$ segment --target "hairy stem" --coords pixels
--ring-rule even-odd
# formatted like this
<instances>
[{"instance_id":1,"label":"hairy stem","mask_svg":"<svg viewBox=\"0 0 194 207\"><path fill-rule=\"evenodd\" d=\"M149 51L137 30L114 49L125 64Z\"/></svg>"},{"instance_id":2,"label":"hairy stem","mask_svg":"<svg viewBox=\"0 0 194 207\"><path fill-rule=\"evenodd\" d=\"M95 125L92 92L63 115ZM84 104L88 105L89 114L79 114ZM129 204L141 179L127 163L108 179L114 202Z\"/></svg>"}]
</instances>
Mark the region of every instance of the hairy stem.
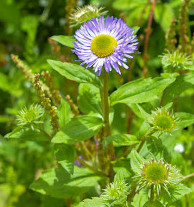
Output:
<instances>
[{"instance_id":1,"label":"hairy stem","mask_svg":"<svg viewBox=\"0 0 194 207\"><path fill-rule=\"evenodd\" d=\"M190 173L192 174L187 175L182 178L181 177L181 181L189 178L194 176L194 173Z\"/></svg>"},{"instance_id":2,"label":"hairy stem","mask_svg":"<svg viewBox=\"0 0 194 207\"><path fill-rule=\"evenodd\" d=\"M150 203L153 203L154 199L154 185L151 185L150 199Z\"/></svg>"}]
</instances>

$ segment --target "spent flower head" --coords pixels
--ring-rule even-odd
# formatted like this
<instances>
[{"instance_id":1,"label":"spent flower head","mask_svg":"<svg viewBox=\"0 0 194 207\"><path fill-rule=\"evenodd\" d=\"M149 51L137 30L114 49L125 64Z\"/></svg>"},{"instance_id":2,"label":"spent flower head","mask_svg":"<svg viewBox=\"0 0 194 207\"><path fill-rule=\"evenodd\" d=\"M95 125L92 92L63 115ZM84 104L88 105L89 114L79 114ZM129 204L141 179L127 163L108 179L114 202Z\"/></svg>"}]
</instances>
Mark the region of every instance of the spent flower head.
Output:
<instances>
[{"instance_id":1,"label":"spent flower head","mask_svg":"<svg viewBox=\"0 0 194 207\"><path fill-rule=\"evenodd\" d=\"M148 123L151 124L153 129L162 133L169 133L175 129L177 125L178 119L175 118L175 116L163 107L164 108L158 108L154 111L152 111L152 113L150 117L148 119Z\"/></svg>"},{"instance_id":2,"label":"spent flower head","mask_svg":"<svg viewBox=\"0 0 194 207\"><path fill-rule=\"evenodd\" d=\"M114 182L109 184L104 191L101 196L102 199L111 203L112 204L121 204L126 201L128 193L129 188L125 182L124 180L116 180L118 181L114 181Z\"/></svg>"},{"instance_id":3,"label":"spent flower head","mask_svg":"<svg viewBox=\"0 0 194 207\"><path fill-rule=\"evenodd\" d=\"M38 119L43 115L44 111L42 107L40 105L36 104L37 105L33 104L28 108L30 109L28 109L25 107L21 110L18 112L17 119L18 125L23 125L30 124L34 122L35 123L39 123Z\"/></svg>"},{"instance_id":4,"label":"spent flower head","mask_svg":"<svg viewBox=\"0 0 194 207\"><path fill-rule=\"evenodd\" d=\"M138 42L137 43L136 35L133 35L134 31L121 19L114 18L109 16L105 19L103 15L99 18L94 18L86 22L76 31L74 37L78 40L74 42L75 47L72 51L77 55L80 61L82 61L81 65L87 64L86 68L93 67L93 70L100 76L103 66L105 68L106 72L110 72L113 68L120 74L121 74L119 66L125 67L123 68L128 69L128 65L126 63L128 58L133 58L131 55L137 50L137 46Z\"/></svg>"},{"instance_id":5,"label":"spent flower head","mask_svg":"<svg viewBox=\"0 0 194 207\"><path fill-rule=\"evenodd\" d=\"M81 8L77 8L77 10L75 10L73 14L71 14L70 18L71 22L71 26L73 27L81 24L87 21L92 19L93 18L99 17L106 14L107 12L108 11L103 11L104 8L102 7L98 8L97 6L87 5Z\"/></svg>"},{"instance_id":6,"label":"spent flower head","mask_svg":"<svg viewBox=\"0 0 194 207\"><path fill-rule=\"evenodd\" d=\"M138 189L146 188L150 188L152 185L154 188L154 189L159 196L160 193L162 188L168 192L169 194L168 187L171 185L175 185L179 183L181 179L182 176L176 168L177 167L171 166L172 165L166 163L162 160L153 160L153 159L150 161L145 161L140 165L140 169L139 173L135 176L133 177L135 178L139 181L137 182L138 186Z\"/></svg>"},{"instance_id":7,"label":"spent flower head","mask_svg":"<svg viewBox=\"0 0 194 207\"><path fill-rule=\"evenodd\" d=\"M178 50L176 51L170 52L168 51L162 55L162 63L164 70L164 72L170 73L174 72L178 72L186 70L194 70L193 65L193 63L191 59L187 54L180 52Z\"/></svg>"}]
</instances>

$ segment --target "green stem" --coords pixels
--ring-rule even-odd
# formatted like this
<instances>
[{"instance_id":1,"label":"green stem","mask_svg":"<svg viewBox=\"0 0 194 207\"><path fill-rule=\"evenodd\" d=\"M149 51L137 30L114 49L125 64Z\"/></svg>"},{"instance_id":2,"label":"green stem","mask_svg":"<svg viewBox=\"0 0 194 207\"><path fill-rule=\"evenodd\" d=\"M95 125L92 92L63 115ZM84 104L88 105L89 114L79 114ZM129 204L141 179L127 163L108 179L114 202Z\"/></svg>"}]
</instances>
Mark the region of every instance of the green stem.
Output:
<instances>
[{"instance_id":1,"label":"green stem","mask_svg":"<svg viewBox=\"0 0 194 207\"><path fill-rule=\"evenodd\" d=\"M146 135L140 139L141 141L141 142L137 150L138 154L139 153L143 146L146 140L146 138L151 136L154 132L155 131L151 131L148 135Z\"/></svg>"},{"instance_id":2,"label":"green stem","mask_svg":"<svg viewBox=\"0 0 194 207\"><path fill-rule=\"evenodd\" d=\"M108 95L109 97L108 92L108 74L105 70L104 72L104 88L103 92L104 100L104 119L105 129L104 136L106 137L110 135L111 133L110 129L109 116L109 104Z\"/></svg>"},{"instance_id":3,"label":"green stem","mask_svg":"<svg viewBox=\"0 0 194 207\"><path fill-rule=\"evenodd\" d=\"M103 139L111 135L111 131L109 119L109 107L110 109L109 103L108 84L108 74L104 69L104 86L102 90L100 91L102 104L104 121L104 126L102 130L102 134L100 142L101 149L99 150L103 152L98 153L101 154L104 152L103 161L101 157L100 156L99 161L101 161L101 167L105 166L104 167L103 169L104 171L107 166L107 171L109 175L110 181L113 181L114 177L114 172L113 167L111 162L114 158L114 150L113 143L110 143L106 150L104 149L102 145L102 143Z\"/></svg>"},{"instance_id":4,"label":"green stem","mask_svg":"<svg viewBox=\"0 0 194 207\"><path fill-rule=\"evenodd\" d=\"M136 186L137 188L136 184L132 186L130 194L127 196L127 200L129 204L132 202L134 197L136 193Z\"/></svg>"},{"instance_id":5,"label":"green stem","mask_svg":"<svg viewBox=\"0 0 194 207\"><path fill-rule=\"evenodd\" d=\"M150 199L150 203L153 203L154 199L154 185L151 185Z\"/></svg>"}]
</instances>

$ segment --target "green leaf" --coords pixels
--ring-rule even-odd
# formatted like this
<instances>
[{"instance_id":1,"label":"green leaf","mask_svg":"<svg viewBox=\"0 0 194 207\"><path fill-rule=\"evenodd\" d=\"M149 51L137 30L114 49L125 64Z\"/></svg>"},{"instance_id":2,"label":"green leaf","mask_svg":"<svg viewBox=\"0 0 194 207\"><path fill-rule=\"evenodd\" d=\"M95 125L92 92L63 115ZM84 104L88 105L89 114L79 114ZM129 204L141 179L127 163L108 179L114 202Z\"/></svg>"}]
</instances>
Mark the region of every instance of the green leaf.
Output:
<instances>
[{"instance_id":1,"label":"green leaf","mask_svg":"<svg viewBox=\"0 0 194 207\"><path fill-rule=\"evenodd\" d=\"M77 206L75 207L108 207L108 206L105 201L104 202L101 198L97 197L95 197L91 199L86 199L83 201Z\"/></svg>"},{"instance_id":2,"label":"green leaf","mask_svg":"<svg viewBox=\"0 0 194 207\"><path fill-rule=\"evenodd\" d=\"M139 155L136 150L133 150L130 155L131 159L131 160L130 164L131 162L131 166L132 170L136 173L139 173L141 170L140 165L144 162L144 158Z\"/></svg>"},{"instance_id":3,"label":"green leaf","mask_svg":"<svg viewBox=\"0 0 194 207\"><path fill-rule=\"evenodd\" d=\"M148 200L148 192L145 190L140 190L139 193L136 193L133 200L132 205L135 207L140 207L144 206L144 205Z\"/></svg>"},{"instance_id":4,"label":"green leaf","mask_svg":"<svg viewBox=\"0 0 194 207\"><path fill-rule=\"evenodd\" d=\"M177 113L176 114L176 118L177 116L179 120L178 123L178 127L184 128L189 126L193 124L194 122L194 115L192 114L181 112Z\"/></svg>"},{"instance_id":5,"label":"green leaf","mask_svg":"<svg viewBox=\"0 0 194 207\"><path fill-rule=\"evenodd\" d=\"M164 205L158 201L157 200L152 203L149 202L151 201L146 202L143 207L164 207Z\"/></svg>"},{"instance_id":6,"label":"green leaf","mask_svg":"<svg viewBox=\"0 0 194 207\"><path fill-rule=\"evenodd\" d=\"M79 93L78 102L79 108L80 108L82 112L86 113L86 114L91 112L98 113L102 115L103 115L102 108L101 100L100 96L100 92L99 89L91 84L85 83L83 83L79 85Z\"/></svg>"},{"instance_id":7,"label":"green leaf","mask_svg":"<svg viewBox=\"0 0 194 207\"><path fill-rule=\"evenodd\" d=\"M149 78L145 79L140 79L133 81L130 82L122 86L114 92L111 94L110 98L111 104L112 106L118 103L132 104L133 103L142 103L151 101L159 98L164 89L174 81L176 79L167 79L159 77L153 79Z\"/></svg>"},{"instance_id":8,"label":"green leaf","mask_svg":"<svg viewBox=\"0 0 194 207\"><path fill-rule=\"evenodd\" d=\"M139 143L139 141L138 141L136 136L128 134L116 134L118 135L113 135L108 137L104 139L103 144L106 147L113 141L115 147L124 146L128 146L133 145Z\"/></svg>"},{"instance_id":9,"label":"green leaf","mask_svg":"<svg viewBox=\"0 0 194 207\"><path fill-rule=\"evenodd\" d=\"M151 115L147 113L140 104L129 104L128 106L130 107L135 114L136 115L140 118L145 119L149 117Z\"/></svg>"},{"instance_id":10,"label":"green leaf","mask_svg":"<svg viewBox=\"0 0 194 207\"><path fill-rule=\"evenodd\" d=\"M149 152L153 154L155 158L159 159L158 160L163 158L167 161L169 161L170 157L166 148L163 144L161 140L162 139L157 138L152 136L153 137L150 137L146 138L146 145L149 151Z\"/></svg>"},{"instance_id":11,"label":"green leaf","mask_svg":"<svg viewBox=\"0 0 194 207\"><path fill-rule=\"evenodd\" d=\"M131 177L131 176L133 173L132 169L131 171L130 163L130 159L122 158L116 161L113 161L113 167L115 172L118 173L116 172L120 172L122 171L123 176L126 177Z\"/></svg>"},{"instance_id":12,"label":"green leaf","mask_svg":"<svg viewBox=\"0 0 194 207\"><path fill-rule=\"evenodd\" d=\"M164 105L170 102L175 98L179 96L181 93L190 88L193 87L194 83L194 72L190 72L183 75L178 76L175 81L168 86L165 91L165 95L163 101L163 105Z\"/></svg>"},{"instance_id":13,"label":"green leaf","mask_svg":"<svg viewBox=\"0 0 194 207\"><path fill-rule=\"evenodd\" d=\"M65 46L72 48L74 48L74 46L73 42L77 40L72 36L68 36L58 35L57 36L53 36L50 38L56 41Z\"/></svg>"},{"instance_id":14,"label":"green leaf","mask_svg":"<svg viewBox=\"0 0 194 207\"><path fill-rule=\"evenodd\" d=\"M58 163L71 174L73 174L74 168L75 151L73 146L64 144L55 144L55 153Z\"/></svg>"},{"instance_id":15,"label":"green leaf","mask_svg":"<svg viewBox=\"0 0 194 207\"><path fill-rule=\"evenodd\" d=\"M97 183L101 178L89 170L84 168L79 168L75 166L74 170L74 174L73 174L70 179L70 175L64 168L60 167L56 169L52 169L48 170L42 172L41 176L35 181L31 184L30 188L33 190L42 194L46 194L56 198L64 198L62 199L77 197L82 195L86 192L93 187L94 187L98 184Z\"/></svg>"},{"instance_id":16,"label":"green leaf","mask_svg":"<svg viewBox=\"0 0 194 207\"><path fill-rule=\"evenodd\" d=\"M102 84L100 80L96 75L92 73L88 70L83 67L76 64L72 64L72 63L58 61L52 60L47 60L51 67L63 76L68 79L81 83L91 83L100 88L101 86L102 88Z\"/></svg>"},{"instance_id":17,"label":"green leaf","mask_svg":"<svg viewBox=\"0 0 194 207\"><path fill-rule=\"evenodd\" d=\"M57 143L74 144L81 141L88 139L95 135L100 129L103 125L103 121L100 117L89 115L87 116L80 116L72 118L70 122L66 125L63 131L59 131L54 137L52 140L53 143Z\"/></svg>"},{"instance_id":18,"label":"green leaf","mask_svg":"<svg viewBox=\"0 0 194 207\"><path fill-rule=\"evenodd\" d=\"M59 122L61 130L62 129L64 128L66 124L70 121L72 115L70 106L69 104L64 97L63 97L61 101L61 104L58 110Z\"/></svg>"},{"instance_id":19,"label":"green leaf","mask_svg":"<svg viewBox=\"0 0 194 207\"><path fill-rule=\"evenodd\" d=\"M45 133L42 131L38 129L33 129L29 127L30 128L22 127L19 127L15 128L12 132L5 135L5 138L15 139L19 139L35 141L48 141L50 140L50 136Z\"/></svg>"},{"instance_id":20,"label":"green leaf","mask_svg":"<svg viewBox=\"0 0 194 207\"><path fill-rule=\"evenodd\" d=\"M169 204L175 202L177 200L178 200L185 195L191 193L192 191L191 189L187 187L182 184L177 184L179 185L169 186L168 189L169 193L168 193L162 188L161 194L160 196L162 199L164 203L168 203ZM169 195L170 192L170 197Z\"/></svg>"}]
</instances>

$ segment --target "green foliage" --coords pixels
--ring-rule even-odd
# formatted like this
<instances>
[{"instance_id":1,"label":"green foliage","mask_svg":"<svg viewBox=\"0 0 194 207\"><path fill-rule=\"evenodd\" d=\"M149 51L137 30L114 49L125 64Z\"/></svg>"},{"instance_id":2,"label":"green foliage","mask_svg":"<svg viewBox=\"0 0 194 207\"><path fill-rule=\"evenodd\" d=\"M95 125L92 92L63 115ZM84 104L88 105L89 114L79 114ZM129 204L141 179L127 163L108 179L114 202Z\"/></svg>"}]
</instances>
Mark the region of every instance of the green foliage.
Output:
<instances>
[{"instance_id":1,"label":"green foliage","mask_svg":"<svg viewBox=\"0 0 194 207\"><path fill-rule=\"evenodd\" d=\"M50 137L49 135L38 129L33 128L29 127L20 127L20 126L16 128L11 132L6 135L5 138L14 139L21 139L35 141L49 141Z\"/></svg>"},{"instance_id":2,"label":"green foliage","mask_svg":"<svg viewBox=\"0 0 194 207\"><path fill-rule=\"evenodd\" d=\"M97 86L97 87L101 87L102 85L99 79L93 74L87 70L80 66L75 64L65 62L63 63L59 61L49 60L48 61L48 62L54 70L55 70L63 76L67 78L68 79L81 83L91 83Z\"/></svg>"},{"instance_id":3,"label":"green foliage","mask_svg":"<svg viewBox=\"0 0 194 207\"><path fill-rule=\"evenodd\" d=\"M100 179L100 177L90 171L86 169L75 168L73 176L70 177L69 173L63 168L61 167L57 167L59 168L47 170L42 172L41 176L29 187L32 189L40 193L49 195L53 197L59 198L63 198L76 197L81 195L86 192L90 189L93 188Z\"/></svg>"},{"instance_id":4,"label":"green foliage","mask_svg":"<svg viewBox=\"0 0 194 207\"><path fill-rule=\"evenodd\" d=\"M171 207L193 206L194 198L192 192L193 188L194 114L193 104L194 88L193 56L192 51L193 40L191 28L193 23L192 18L191 1L187 0L159 1L135 0L97 0L81 1L83 8L74 9L80 5L80 1L48 0L33 1L27 0L0 0L0 7L0 110L0 207L23 207L27 205L31 207L70 207ZM115 71L110 71L107 83L103 71L99 77L90 69L75 63L79 58L72 52L75 32L86 19L103 14L106 16L106 9L109 16L120 18L132 28L138 39L138 52L132 54L134 58L126 62L130 70L125 70L119 65L122 75L118 75ZM159 112L165 112L166 117L158 117ZM58 124L55 131L52 127L51 122ZM35 73L39 81L34 82ZM23 61L17 62L17 55ZM15 58L14 64L11 60ZM160 126L160 131L156 126Z\"/></svg>"},{"instance_id":5,"label":"green foliage","mask_svg":"<svg viewBox=\"0 0 194 207\"><path fill-rule=\"evenodd\" d=\"M117 103L123 103L127 104L138 103L142 103L151 101L159 98L160 95L161 97L161 92L176 79L171 79L157 78L153 79L149 78L147 79L141 79L133 81L130 82L120 87L118 90L111 94L110 98L111 102L111 105L115 105Z\"/></svg>"},{"instance_id":6,"label":"green foliage","mask_svg":"<svg viewBox=\"0 0 194 207\"><path fill-rule=\"evenodd\" d=\"M105 139L104 138L103 144L105 147L111 143L112 141L115 147L124 146L128 146L133 145L139 143L139 141L138 141L136 136L128 134L118 134L110 136Z\"/></svg>"},{"instance_id":7,"label":"green foliage","mask_svg":"<svg viewBox=\"0 0 194 207\"><path fill-rule=\"evenodd\" d=\"M66 170L71 174L73 174L74 168L75 152L74 148L72 147L74 146L64 144L58 145L60 144L56 144L55 147L55 155L59 164Z\"/></svg>"},{"instance_id":8,"label":"green foliage","mask_svg":"<svg viewBox=\"0 0 194 207\"><path fill-rule=\"evenodd\" d=\"M103 122L101 118L97 116L91 115L87 115L83 116L80 116L72 118L70 122L66 125L63 131L59 131L53 138L51 142L56 143L75 144L76 143L90 138L96 134L99 131L103 124Z\"/></svg>"},{"instance_id":9,"label":"green foliage","mask_svg":"<svg viewBox=\"0 0 194 207\"><path fill-rule=\"evenodd\" d=\"M101 99L99 91L99 89L91 84L85 83L81 83L79 86L78 107L79 105L80 110L84 113L88 113L92 112L94 113L98 113L102 115L103 114L102 109Z\"/></svg>"}]
</instances>

